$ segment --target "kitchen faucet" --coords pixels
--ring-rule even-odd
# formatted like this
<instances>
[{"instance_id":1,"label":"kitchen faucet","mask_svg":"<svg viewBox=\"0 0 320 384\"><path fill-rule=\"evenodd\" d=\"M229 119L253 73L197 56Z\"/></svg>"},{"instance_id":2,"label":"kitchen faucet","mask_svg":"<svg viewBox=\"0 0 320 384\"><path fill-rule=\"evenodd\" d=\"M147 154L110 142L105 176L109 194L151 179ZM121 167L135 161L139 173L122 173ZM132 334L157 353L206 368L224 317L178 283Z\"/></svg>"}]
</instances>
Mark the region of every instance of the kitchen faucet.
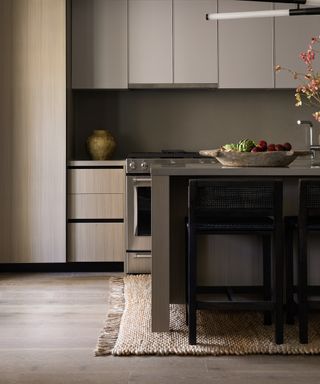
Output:
<instances>
[{"instance_id":1,"label":"kitchen faucet","mask_svg":"<svg viewBox=\"0 0 320 384\"><path fill-rule=\"evenodd\" d=\"M309 141L309 145L310 151L313 144L313 123L311 121L307 120L297 120L297 124L300 125L308 125L309 127L309 138L308 143Z\"/></svg>"},{"instance_id":2,"label":"kitchen faucet","mask_svg":"<svg viewBox=\"0 0 320 384\"><path fill-rule=\"evenodd\" d=\"M298 120L297 123L299 125L305 125L309 126L309 148L312 153L312 155L311 153L313 163L317 163L318 166L319 159L318 161L317 159L318 155L319 157L320 150L319 139L320 139L319 135L315 138L315 136L313 130L313 124L311 121L307 120ZM313 140L316 139L316 142Z\"/></svg>"}]
</instances>

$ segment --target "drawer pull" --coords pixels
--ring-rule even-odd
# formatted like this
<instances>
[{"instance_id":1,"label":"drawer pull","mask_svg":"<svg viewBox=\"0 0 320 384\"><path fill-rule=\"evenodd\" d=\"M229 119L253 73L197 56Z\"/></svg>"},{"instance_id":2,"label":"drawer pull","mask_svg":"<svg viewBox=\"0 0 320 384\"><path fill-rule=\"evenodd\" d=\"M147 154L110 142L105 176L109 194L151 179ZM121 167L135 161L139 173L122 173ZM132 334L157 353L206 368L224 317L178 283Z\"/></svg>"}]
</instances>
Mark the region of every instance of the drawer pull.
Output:
<instances>
[{"instance_id":1,"label":"drawer pull","mask_svg":"<svg viewBox=\"0 0 320 384\"><path fill-rule=\"evenodd\" d=\"M136 258L152 258L152 255L144 254L137 254L133 257Z\"/></svg>"}]
</instances>

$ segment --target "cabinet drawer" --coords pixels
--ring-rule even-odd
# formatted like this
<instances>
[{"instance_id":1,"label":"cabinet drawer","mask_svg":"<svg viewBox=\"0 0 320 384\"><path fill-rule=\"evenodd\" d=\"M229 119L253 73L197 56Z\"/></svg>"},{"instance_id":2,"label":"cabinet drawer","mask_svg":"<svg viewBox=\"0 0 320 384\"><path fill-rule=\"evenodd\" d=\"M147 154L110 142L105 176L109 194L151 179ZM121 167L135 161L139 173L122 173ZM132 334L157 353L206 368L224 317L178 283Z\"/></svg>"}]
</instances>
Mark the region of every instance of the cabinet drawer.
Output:
<instances>
[{"instance_id":1,"label":"cabinet drawer","mask_svg":"<svg viewBox=\"0 0 320 384\"><path fill-rule=\"evenodd\" d=\"M76 193L80 194L84 193L124 193L125 187L125 178L123 169L71 169L68 174L69 182L69 193L73 194Z\"/></svg>"},{"instance_id":2,"label":"cabinet drawer","mask_svg":"<svg viewBox=\"0 0 320 384\"><path fill-rule=\"evenodd\" d=\"M69 209L69 213L68 218L71 219L124 219L124 194L70 194L68 197Z\"/></svg>"},{"instance_id":3,"label":"cabinet drawer","mask_svg":"<svg viewBox=\"0 0 320 384\"><path fill-rule=\"evenodd\" d=\"M124 254L125 250L124 243L124 223L71 223L69 226L69 261L75 262L94 261L124 261Z\"/></svg>"},{"instance_id":4,"label":"cabinet drawer","mask_svg":"<svg viewBox=\"0 0 320 384\"><path fill-rule=\"evenodd\" d=\"M126 256L126 272L129 273L151 273L152 261L151 254L149 253L127 253Z\"/></svg>"}]
</instances>

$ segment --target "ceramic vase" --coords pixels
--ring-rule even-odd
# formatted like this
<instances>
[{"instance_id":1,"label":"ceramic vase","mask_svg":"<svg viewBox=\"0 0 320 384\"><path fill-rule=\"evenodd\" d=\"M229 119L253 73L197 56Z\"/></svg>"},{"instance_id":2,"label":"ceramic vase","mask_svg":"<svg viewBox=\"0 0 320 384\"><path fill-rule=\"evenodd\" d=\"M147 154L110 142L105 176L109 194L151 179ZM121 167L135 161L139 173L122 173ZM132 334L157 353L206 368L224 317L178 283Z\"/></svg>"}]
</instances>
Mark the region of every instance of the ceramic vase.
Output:
<instances>
[{"instance_id":1,"label":"ceramic vase","mask_svg":"<svg viewBox=\"0 0 320 384\"><path fill-rule=\"evenodd\" d=\"M94 130L92 134L87 138L87 148L92 160L106 160L111 158L113 154L116 147L116 143L114 138L111 133L105 130Z\"/></svg>"}]
</instances>

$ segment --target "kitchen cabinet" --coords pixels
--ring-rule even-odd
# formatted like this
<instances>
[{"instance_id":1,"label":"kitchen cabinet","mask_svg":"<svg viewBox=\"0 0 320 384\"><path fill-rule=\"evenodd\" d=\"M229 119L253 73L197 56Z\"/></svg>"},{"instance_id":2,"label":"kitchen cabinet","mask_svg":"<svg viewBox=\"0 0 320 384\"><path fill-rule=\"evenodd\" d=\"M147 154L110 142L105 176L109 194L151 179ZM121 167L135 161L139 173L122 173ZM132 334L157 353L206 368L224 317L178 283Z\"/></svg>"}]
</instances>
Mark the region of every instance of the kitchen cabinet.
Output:
<instances>
[{"instance_id":1,"label":"kitchen cabinet","mask_svg":"<svg viewBox=\"0 0 320 384\"><path fill-rule=\"evenodd\" d=\"M74 0L72 4L72 88L87 89L115 89L127 88L128 81L127 78L127 0Z\"/></svg>"},{"instance_id":2,"label":"kitchen cabinet","mask_svg":"<svg viewBox=\"0 0 320 384\"><path fill-rule=\"evenodd\" d=\"M181 84L187 83L198 84L208 83L209 84L214 84L218 83L217 35L217 22L208 22L205 17L207 13L212 13L217 11L217 0L200 0L196 1L192 0L187 1L183 0L173 0L173 69L173 73L174 83Z\"/></svg>"},{"instance_id":3,"label":"kitchen cabinet","mask_svg":"<svg viewBox=\"0 0 320 384\"><path fill-rule=\"evenodd\" d=\"M0 263L34 263L65 262L66 258L66 0L30 0L26 1L14 0L2 0L0 4L0 49L2 53L0 64L0 123L1 129L0 152Z\"/></svg>"},{"instance_id":4,"label":"kitchen cabinet","mask_svg":"<svg viewBox=\"0 0 320 384\"><path fill-rule=\"evenodd\" d=\"M129 31L129 84L173 83L172 53L172 0L129 0L128 5Z\"/></svg>"},{"instance_id":5,"label":"kitchen cabinet","mask_svg":"<svg viewBox=\"0 0 320 384\"><path fill-rule=\"evenodd\" d=\"M175 84L179 87L189 84L194 85L205 84L209 85L216 84L218 79L217 70L217 22L208 23L205 17L206 13L215 12L217 8L217 0L129 0L128 20L129 24L129 86L133 87L145 84L162 84L169 87Z\"/></svg>"},{"instance_id":6,"label":"kitchen cabinet","mask_svg":"<svg viewBox=\"0 0 320 384\"><path fill-rule=\"evenodd\" d=\"M98 223L92 222L82 223L69 223L69 240L70 244L69 249L69 261L74 262L122 262L124 259L124 223Z\"/></svg>"},{"instance_id":7,"label":"kitchen cabinet","mask_svg":"<svg viewBox=\"0 0 320 384\"><path fill-rule=\"evenodd\" d=\"M103 162L103 165L95 166L90 162L75 161L71 163L68 173L68 238L69 242L68 253L68 261L75 262L123 262L125 254L124 220L125 204L125 180L124 163L120 161L109 161Z\"/></svg>"},{"instance_id":8,"label":"kitchen cabinet","mask_svg":"<svg viewBox=\"0 0 320 384\"><path fill-rule=\"evenodd\" d=\"M219 88L274 88L273 53L273 18L259 18L257 19L244 19L220 21L218 26L219 46L218 56L219 60ZM218 12L254 11L272 9L273 5L270 3L257 3L246 1L223 0L218 2Z\"/></svg>"},{"instance_id":9,"label":"kitchen cabinet","mask_svg":"<svg viewBox=\"0 0 320 384\"><path fill-rule=\"evenodd\" d=\"M152 265L152 258L150 254L146 254L142 253L140 255L137 251L137 253L127 253L126 258L126 266L125 271L127 271L127 273L134 274L149 274L151 273Z\"/></svg>"},{"instance_id":10,"label":"kitchen cabinet","mask_svg":"<svg viewBox=\"0 0 320 384\"><path fill-rule=\"evenodd\" d=\"M280 65L301 73L305 73L306 69L306 65L299 57L300 53L306 51L313 36L319 36L320 28L320 16L301 16L297 17L283 17L275 18L275 65ZM298 84L301 84L301 80L294 80L292 74L285 71L276 72L275 79L275 88L296 88ZM285 5L280 6L276 4L276 9L294 9L297 5L292 4L287 6Z\"/></svg>"}]
</instances>

